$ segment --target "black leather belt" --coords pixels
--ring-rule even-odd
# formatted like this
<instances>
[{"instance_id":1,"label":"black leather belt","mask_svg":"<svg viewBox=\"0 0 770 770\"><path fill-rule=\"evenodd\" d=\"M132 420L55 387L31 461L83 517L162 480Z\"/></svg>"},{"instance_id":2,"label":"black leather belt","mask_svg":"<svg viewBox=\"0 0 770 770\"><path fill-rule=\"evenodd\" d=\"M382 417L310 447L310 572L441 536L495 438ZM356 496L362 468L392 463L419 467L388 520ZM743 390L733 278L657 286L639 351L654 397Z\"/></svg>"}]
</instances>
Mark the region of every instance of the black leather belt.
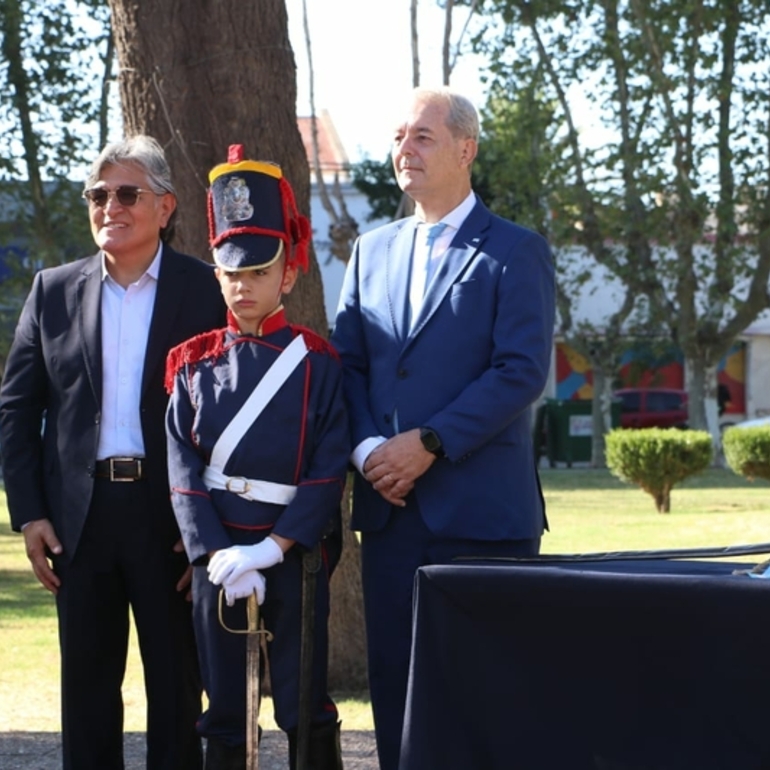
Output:
<instances>
[{"instance_id":1,"label":"black leather belt","mask_svg":"<svg viewBox=\"0 0 770 770\"><path fill-rule=\"evenodd\" d=\"M94 469L94 478L106 478L114 482L131 482L143 479L143 458L123 457L114 457L101 460L97 460Z\"/></svg>"}]
</instances>

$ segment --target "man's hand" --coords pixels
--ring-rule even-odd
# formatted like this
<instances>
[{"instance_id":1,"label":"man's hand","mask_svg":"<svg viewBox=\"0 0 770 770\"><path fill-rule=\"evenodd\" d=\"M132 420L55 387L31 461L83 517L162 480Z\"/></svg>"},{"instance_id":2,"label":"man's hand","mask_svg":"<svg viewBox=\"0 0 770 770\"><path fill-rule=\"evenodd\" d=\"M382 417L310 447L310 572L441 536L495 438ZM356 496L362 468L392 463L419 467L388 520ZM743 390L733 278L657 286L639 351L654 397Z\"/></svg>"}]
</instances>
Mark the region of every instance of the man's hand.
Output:
<instances>
[{"instance_id":1,"label":"man's hand","mask_svg":"<svg viewBox=\"0 0 770 770\"><path fill-rule=\"evenodd\" d=\"M436 459L434 455L425 449L420 439L420 429L413 429L390 438L371 452L364 465L364 476L389 503L402 507L406 505L404 498L413 489L415 481L427 471Z\"/></svg>"},{"instance_id":2,"label":"man's hand","mask_svg":"<svg viewBox=\"0 0 770 770\"><path fill-rule=\"evenodd\" d=\"M263 575L257 570L252 570L245 573L233 582L224 584L223 588L225 592L226 604L233 607L236 599L249 598L256 590L258 606L264 602L266 593L266 581Z\"/></svg>"},{"instance_id":3,"label":"man's hand","mask_svg":"<svg viewBox=\"0 0 770 770\"><path fill-rule=\"evenodd\" d=\"M186 590L185 600L192 601L192 592L191 585L193 573L193 569L192 565L188 563L188 565L184 572L176 584L176 591L181 592ZM181 553L185 551L183 541L181 538L173 545L173 551L176 553Z\"/></svg>"},{"instance_id":4,"label":"man's hand","mask_svg":"<svg viewBox=\"0 0 770 770\"><path fill-rule=\"evenodd\" d=\"M34 573L43 587L56 595L61 582L51 567L46 551L47 548L52 553L58 555L62 553L63 549L61 544L49 519L40 519L28 523L23 529L23 533L27 555L32 565Z\"/></svg>"},{"instance_id":5,"label":"man's hand","mask_svg":"<svg viewBox=\"0 0 770 770\"><path fill-rule=\"evenodd\" d=\"M249 570L267 569L283 561L283 550L273 537L269 536L256 545L237 545L217 551L211 558L208 565L208 573L210 581L217 585L225 583L230 585Z\"/></svg>"}]
</instances>

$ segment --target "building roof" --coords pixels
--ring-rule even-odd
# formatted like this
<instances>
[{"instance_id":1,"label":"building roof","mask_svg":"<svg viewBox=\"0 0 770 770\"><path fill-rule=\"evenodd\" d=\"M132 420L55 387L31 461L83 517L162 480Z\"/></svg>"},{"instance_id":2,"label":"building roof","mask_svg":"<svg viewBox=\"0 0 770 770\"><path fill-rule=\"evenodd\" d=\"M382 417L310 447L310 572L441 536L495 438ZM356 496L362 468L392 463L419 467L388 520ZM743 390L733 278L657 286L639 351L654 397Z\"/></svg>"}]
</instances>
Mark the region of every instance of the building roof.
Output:
<instances>
[{"instance_id":1,"label":"building roof","mask_svg":"<svg viewBox=\"0 0 770 770\"><path fill-rule=\"evenodd\" d=\"M317 140L320 169L325 179L332 180L336 172L342 182L349 177L350 162L327 110L322 110L316 117ZM311 117L298 117L297 122L303 142L310 169L315 169L312 130L313 121Z\"/></svg>"}]
</instances>

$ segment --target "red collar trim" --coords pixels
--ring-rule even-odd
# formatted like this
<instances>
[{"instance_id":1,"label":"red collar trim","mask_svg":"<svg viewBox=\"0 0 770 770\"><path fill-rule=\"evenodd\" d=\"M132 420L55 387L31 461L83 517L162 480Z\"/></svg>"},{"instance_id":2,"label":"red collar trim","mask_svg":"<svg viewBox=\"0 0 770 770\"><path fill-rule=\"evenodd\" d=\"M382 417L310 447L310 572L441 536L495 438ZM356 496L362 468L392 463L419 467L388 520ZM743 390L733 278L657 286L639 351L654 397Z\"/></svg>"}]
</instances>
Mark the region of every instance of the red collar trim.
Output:
<instances>
[{"instance_id":1,"label":"red collar trim","mask_svg":"<svg viewBox=\"0 0 770 770\"><path fill-rule=\"evenodd\" d=\"M265 336L273 333L289 325L285 315L285 310L283 306L279 305L280 306L265 318L259 328L256 336ZM227 327L229 331L239 335L242 333L232 312L228 310L227 315Z\"/></svg>"}]
</instances>

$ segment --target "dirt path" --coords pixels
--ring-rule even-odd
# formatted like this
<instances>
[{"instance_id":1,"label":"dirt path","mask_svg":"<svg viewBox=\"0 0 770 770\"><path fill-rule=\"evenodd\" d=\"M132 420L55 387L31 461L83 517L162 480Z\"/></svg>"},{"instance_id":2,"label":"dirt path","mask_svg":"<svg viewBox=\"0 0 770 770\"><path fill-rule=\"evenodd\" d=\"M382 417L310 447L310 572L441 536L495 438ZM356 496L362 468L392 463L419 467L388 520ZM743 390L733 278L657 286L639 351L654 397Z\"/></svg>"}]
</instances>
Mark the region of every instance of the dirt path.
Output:
<instances>
[{"instance_id":1,"label":"dirt path","mask_svg":"<svg viewBox=\"0 0 770 770\"><path fill-rule=\"evenodd\" d=\"M0 770L60 770L62 765L59 733L0 732ZM374 735L372 731L348 731L342 730L343 759L345 770L379 770L376 754ZM266 730L263 735L260 752L260 770L286 770L288 766L286 739L282 732L275 730ZM145 770L144 733L127 733L125 739L125 752L126 770Z\"/></svg>"}]
</instances>

